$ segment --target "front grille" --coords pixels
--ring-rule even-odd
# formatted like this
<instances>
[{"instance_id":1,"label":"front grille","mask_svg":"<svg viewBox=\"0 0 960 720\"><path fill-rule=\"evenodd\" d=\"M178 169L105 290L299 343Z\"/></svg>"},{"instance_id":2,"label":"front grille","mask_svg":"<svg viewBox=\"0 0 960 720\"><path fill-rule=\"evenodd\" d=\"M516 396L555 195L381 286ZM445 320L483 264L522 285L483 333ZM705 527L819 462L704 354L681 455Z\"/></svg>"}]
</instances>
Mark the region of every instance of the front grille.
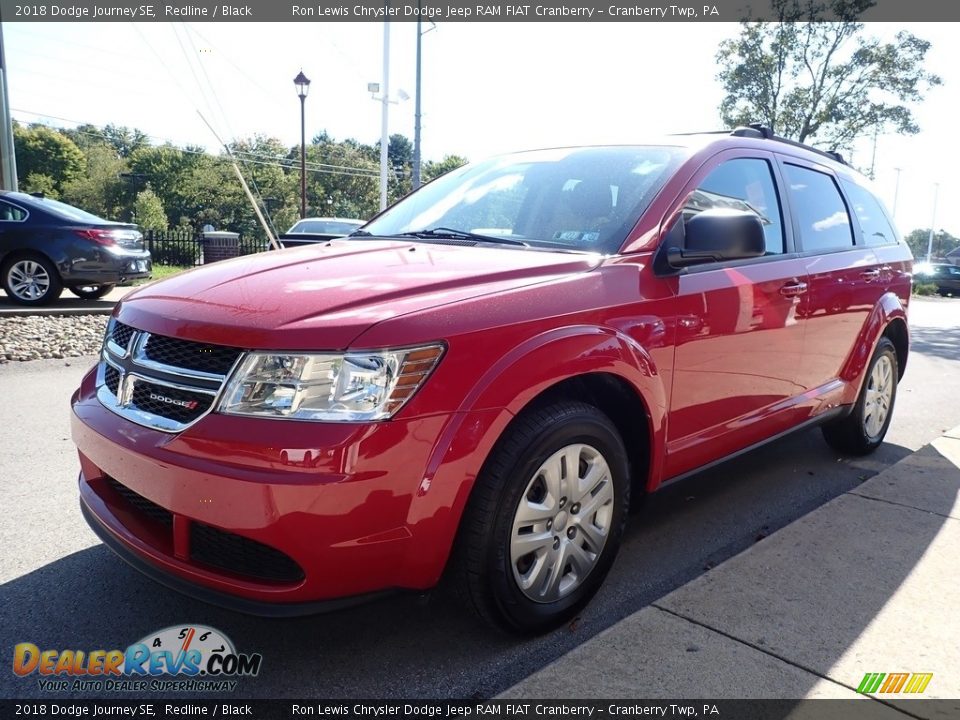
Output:
<instances>
[{"instance_id":1,"label":"front grille","mask_svg":"<svg viewBox=\"0 0 960 720\"><path fill-rule=\"evenodd\" d=\"M180 432L209 412L228 374L244 352L238 348L194 342L150 333L137 329L113 319L108 327L108 339L103 348L97 392L100 402L114 412L136 423L166 432Z\"/></svg>"},{"instance_id":2,"label":"front grille","mask_svg":"<svg viewBox=\"0 0 960 720\"><path fill-rule=\"evenodd\" d=\"M193 561L236 574L262 580L278 582L298 582L304 578L304 573L298 564L290 557L278 550L248 538L193 521L190 530L190 556Z\"/></svg>"},{"instance_id":3,"label":"front grille","mask_svg":"<svg viewBox=\"0 0 960 720\"><path fill-rule=\"evenodd\" d=\"M123 485L112 477L107 476L105 480L107 485L124 499L132 508L155 522L172 529L173 521L173 514L169 511L156 504Z\"/></svg>"},{"instance_id":4,"label":"front grille","mask_svg":"<svg viewBox=\"0 0 960 720\"><path fill-rule=\"evenodd\" d=\"M213 398L208 394L187 391L137 380L134 386L130 404L139 410L180 423L187 424L198 418L208 410Z\"/></svg>"},{"instance_id":5,"label":"front grille","mask_svg":"<svg viewBox=\"0 0 960 720\"><path fill-rule=\"evenodd\" d=\"M127 348L130 339L134 331L133 328L118 321L114 321L111 330L111 340L116 344L123 348Z\"/></svg>"},{"instance_id":6,"label":"front grille","mask_svg":"<svg viewBox=\"0 0 960 720\"><path fill-rule=\"evenodd\" d=\"M194 371L222 375L227 374L241 353L241 350L230 347L200 343L157 335L150 335L143 350L145 358L154 362Z\"/></svg>"},{"instance_id":7,"label":"front grille","mask_svg":"<svg viewBox=\"0 0 960 720\"><path fill-rule=\"evenodd\" d=\"M118 394L120 373L112 366L106 363L104 374L104 382L109 391L115 396Z\"/></svg>"}]
</instances>

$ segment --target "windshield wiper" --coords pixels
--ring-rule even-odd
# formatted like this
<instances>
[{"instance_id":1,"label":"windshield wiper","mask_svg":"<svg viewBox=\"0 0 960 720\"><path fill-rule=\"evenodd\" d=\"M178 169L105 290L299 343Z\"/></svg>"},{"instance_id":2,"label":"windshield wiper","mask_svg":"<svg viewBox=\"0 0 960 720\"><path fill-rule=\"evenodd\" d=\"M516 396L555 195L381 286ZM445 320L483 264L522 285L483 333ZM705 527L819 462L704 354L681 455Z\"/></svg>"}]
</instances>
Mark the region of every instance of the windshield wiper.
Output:
<instances>
[{"instance_id":1,"label":"windshield wiper","mask_svg":"<svg viewBox=\"0 0 960 720\"><path fill-rule=\"evenodd\" d=\"M438 227L431 229L400 233L391 236L426 238L467 239L483 242L524 247L529 247L528 243L511 238L500 236L489 236L446 227Z\"/></svg>"},{"instance_id":2,"label":"windshield wiper","mask_svg":"<svg viewBox=\"0 0 960 720\"><path fill-rule=\"evenodd\" d=\"M372 237L372 233L364 230L355 230L344 237Z\"/></svg>"}]
</instances>

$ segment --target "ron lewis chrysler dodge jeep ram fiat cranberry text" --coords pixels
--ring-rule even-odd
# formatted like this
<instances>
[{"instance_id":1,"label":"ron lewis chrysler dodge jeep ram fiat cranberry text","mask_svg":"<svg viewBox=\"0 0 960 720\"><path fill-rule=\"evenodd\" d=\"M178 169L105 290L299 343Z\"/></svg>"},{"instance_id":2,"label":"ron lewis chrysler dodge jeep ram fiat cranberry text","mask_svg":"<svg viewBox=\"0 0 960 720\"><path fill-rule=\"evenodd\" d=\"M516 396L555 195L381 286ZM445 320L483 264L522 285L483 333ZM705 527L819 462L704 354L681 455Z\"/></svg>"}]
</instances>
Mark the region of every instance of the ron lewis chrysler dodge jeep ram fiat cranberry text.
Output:
<instances>
[{"instance_id":1,"label":"ron lewis chrysler dodge jeep ram fiat cranberry text","mask_svg":"<svg viewBox=\"0 0 960 720\"><path fill-rule=\"evenodd\" d=\"M598 588L618 552L630 502L672 480L800 427L819 422L827 441L840 452L870 453L884 438L907 357L912 256L864 179L834 156L776 138L764 129L744 128L723 136L694 136L641 146L569 148L514 154L463 167L427 185L343 240L216 263L145 287L125 297L110 320L100 360L73 397L72 427L81 462L79 485L83 514L105 543L146 574L191 595L256 614L287 615L329 608L386 590L431 588L448 572L486 619L514 631L543 631L578 612Z\"/></svg>"}]
</instances>

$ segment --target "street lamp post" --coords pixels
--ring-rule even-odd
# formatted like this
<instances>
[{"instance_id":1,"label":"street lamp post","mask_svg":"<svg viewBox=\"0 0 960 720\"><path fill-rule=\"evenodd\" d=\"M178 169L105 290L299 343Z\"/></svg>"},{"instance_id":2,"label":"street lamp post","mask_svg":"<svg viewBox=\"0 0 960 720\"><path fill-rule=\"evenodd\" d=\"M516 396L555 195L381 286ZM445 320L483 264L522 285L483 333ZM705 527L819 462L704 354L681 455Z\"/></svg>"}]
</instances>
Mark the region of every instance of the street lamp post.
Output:
<instances>
[{"instance_id":1,"label":"street lamp post","mask_svg":"<svg viewBox=\"0 0 960 720\"><path fill-rule=\"evenodd\" d=\"M301 70L294 80L294 81L301 104L301 192L300 215L301 219L306 217L306 186L305 163L305 102L309 89L310 81Z\"/></svg>"}]
</instances>

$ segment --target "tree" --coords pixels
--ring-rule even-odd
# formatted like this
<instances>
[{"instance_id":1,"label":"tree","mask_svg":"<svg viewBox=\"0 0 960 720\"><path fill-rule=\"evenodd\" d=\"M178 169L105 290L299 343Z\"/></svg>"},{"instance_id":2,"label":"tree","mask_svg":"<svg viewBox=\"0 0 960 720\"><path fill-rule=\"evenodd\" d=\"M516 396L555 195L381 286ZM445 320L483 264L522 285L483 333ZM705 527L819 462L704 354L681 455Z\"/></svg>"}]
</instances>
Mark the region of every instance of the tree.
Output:
<instances>
[{"instance_id":1,"label":"tree","mask_svg":"<svg viewBox=\"0 0 960 720\"><path fill-rule=\"evenodd\" d=\"M423 164L422 173L423 182L426 183L448 172L467 164L467 159L461 156L455 155L447 155L440 162L428 161Z\"/></svg>"},{"instance_id":2,"label":"tree","mask_svg":"<svg viewBox=\"0 0 960 720\"><path fill-rule=\"evenodd\" d=\"M24 127L18 125L13 128L17 163L18 183L22 183L25 190L33 191L27 181L31 175L48 177L52 184L52 189L59 193L65 184L81 176L85 168L85 159L83 153L72 140L56 130L40 125Z\"/></svg>"},{"instance_id":3,"label":"tree","mask_svg":"<svg viewBox=\"0 0 960 720\"><path fill-rule=\"evenodd\" d=\"M124 158L128 157L136 150L149 144L149 137L141 131L135 128L128 128L125 126L117 126L109 124L103 128L102 133L105 138L116 150L119 155Z\"/></svg>"},{"instance_id":4,"label":"tree","mask_svg":"<svg viewBox=\"0 0 960 720\"><path fill-rule=\"evenodd\" d=\"M761 121L780 135L803 142L814 138L831 148L848 148L856 138L890 130L905 134L916 134L919 130L909 105L922 101L928 88L941 84L941 78L924 70L924 61L931 44L907 32L898 32L895 42L886 43L863 34L864 25L855 19L874 4L876 0L773 0L778 22L742 22L739 37L722 42L716 58L721 69L718 75L726 94L720 105L721 118L729 127Z\"/></svg>"},{"instance_id":5,"label":"tree","mask_svg":"<svg viewBox=\"0 0 960 720\"><path fill-rule=\"evenodd\" d=\"M162 201L148 185L146 189L137 194L134 204L134 212L135 220L143 230L167 230L168 224Z\"/></svg>"},{"instance_id":6,"label":"tree","mask_svg":"<svg viewBox=\"0 0 960 720\"><path fill-rule=\"evenodd\" d=\"M97 215L114 220L129 219L130 215L128 198L124 197L125 185L122 176L128 170L126 161L119 157L113 147L103 142L88 145L85 152L85 173L63 184L61 196L64 201Z\"/></svg>"},{"instance_id":7,"label":"tree","mask_svg":"<svg viewBox=\"0 0 960 720\"><path fill-rule=\"evenodd\" d=\"M56 184L53 178L44 174L31 172L19 185L20 191L28 193L36 193L57 200L60 196L56 188Z\"/></svg>"},{"instance_id":8,"label":"tree","mask_svg":"<svg viewBox=\"0 0 960 720\"><path fill-rule=\"evenodd\" d=\"M916 260L925 260L930 236L930 228L925 229L916 229L909 233L904 239L906 243L910 248ZM932 248L932 258L942 258L947 254L960 246L960 239L945 231L941 230L934 233Z\"/></svg>"}]
</instances>

